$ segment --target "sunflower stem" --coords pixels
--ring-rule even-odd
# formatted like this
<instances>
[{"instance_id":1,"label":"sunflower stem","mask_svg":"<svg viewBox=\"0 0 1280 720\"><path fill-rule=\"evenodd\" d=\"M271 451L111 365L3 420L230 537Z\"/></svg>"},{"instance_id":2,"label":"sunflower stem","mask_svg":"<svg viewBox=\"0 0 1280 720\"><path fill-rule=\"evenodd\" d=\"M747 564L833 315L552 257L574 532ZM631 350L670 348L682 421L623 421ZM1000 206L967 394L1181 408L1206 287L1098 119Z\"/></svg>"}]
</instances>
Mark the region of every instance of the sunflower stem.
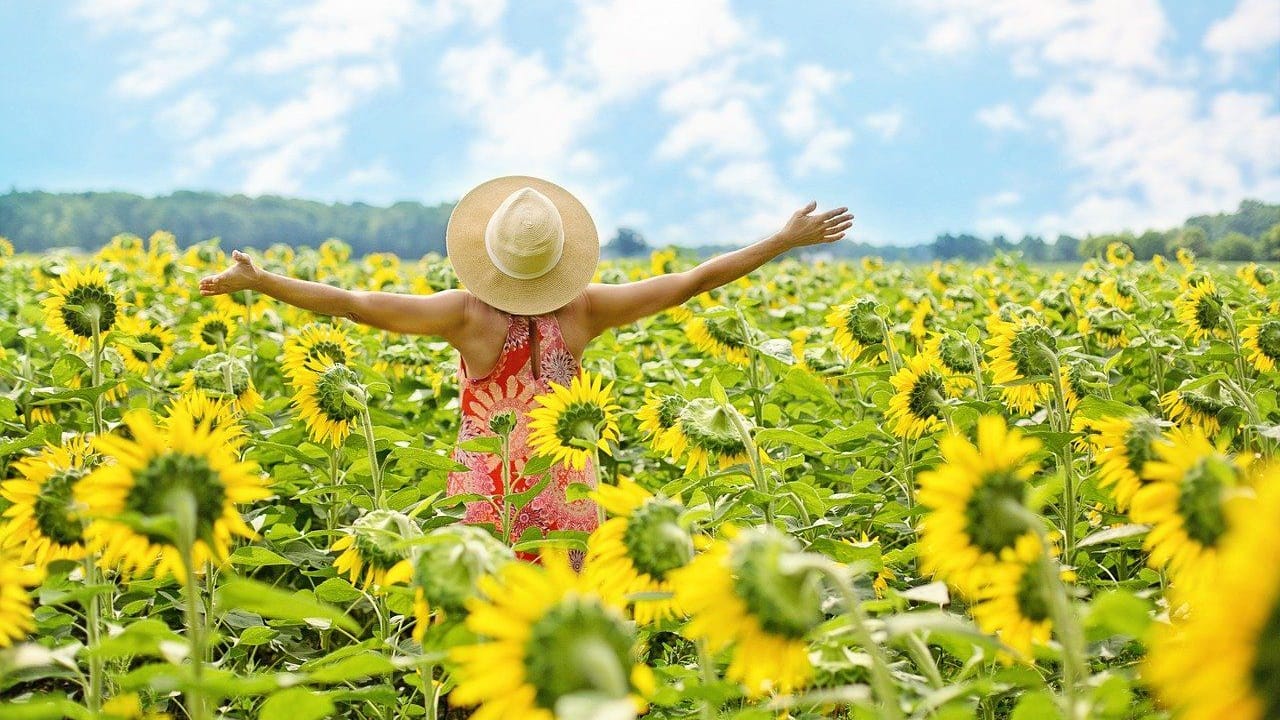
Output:
<instances>
[{"instance_id":1,"label":"sunflower stem","mask_svg":"<svg viewBox=\"0 0 1280 720\"><path fill-rule=\"evenodd\" d=\"M966 346L968 347L973 367L973 372L975 384L976 399L981 402L985 400L985 387L980 360L976 345L966 337Z\"/></svg>"},{"instance_id":2,"label":"sunflower stem","mask_svg":"<svg viewBox=\"0 0 1280 720\"><path fill-rule=\"evenodd\" d=\"M1241 389L1247 387L1247 371L1244 362L1244 356L1233 315L1225 306L1223 309L1223 315L1228 328L1234 351L1234 363Z\"/></svg>"},{"instance_id":3,"label":"sunflower stem","mask_svg":"<svg viewBox=\"0 0 1280 720\"><path fill-rule=\"evenodd\" d=\"M101 362L101 335L98 312L91 312L90 317L92 325L91 339L92 343L91 372L91 387L95 388L102 383ZM102 409L102 392L94 396L92 405L94 432L95 436L101 435L103 431Z\"/></svg>"},{"instance_id":4,"label":"sunflower stem","mask_svg":"<svg viewBox=\"0 0 1280 720\"><path fill-rule=\"evenodd\" d=\"M701 683L704 689L718 682L717 671L714 658L708 648L705 640L696 641L699 668L701 675ZM704 720L713 720L719 708L713 706L711 698L708 696L703 699L700 709L700 717Z\"/></svg>"},{"instance_id":5,"label":"sunflower stem","mask_svg":"<svg viewBox=\"0 0 1280 720\"><path fill-rule=\"evenodd\" d=\"M189 654L192 664L192 680L186 691L187 709L192 720L203 720L208 717L208 710L203 692L203 673L205 660L204 631L198 607L199 603L194 556L195 531L197 507L190 493L184 492L170 498L178 520L177 544L184 572L183 587L185 598L185 615L189 645Z\"/></svg>"},{"instance_id":6,"label":"sunflower stem","mask_svg":"<svg viewBox=\"0 0 1280 720\"><path fill-rule=\"evenodd\" d=\"M329 486L334 495L326 510L327 516L326 531L333 531L337 525L337 510L336 495L339 484L339 472L338 451L337 447L331 446L329 449Z\"/></svg>"},{"instance_id":7,"label":"sunflower stem","mask_svg":"<svg viewBox=\"0 0 1280 720\"><path fill-rule=\"evenodd\" d=\"M750 341L751 337L750 328L740 307L735 309L742 329L744 339L749 355L749 379L752 391L750 396L753 408L753 418L758 427L763 425L763 411L761 397L759 362L759 353L756 347Z\"/></svg>"},{"instance_id":8,"label":"sunflower stem","mask_svg":"<svg viewBox=\"0 0 1280 720\"><path fill-rule=\"evenodd\" d=\"M892 373L896 374L902 368L902 360L898 353L894 339L884 318L877 315L875 315L882 330L884 340Z\"/></svg>"},{"instance_id":9,"label":"sunflower stem","mask_svg":"<svg viewBox=\"0 0 1280 720\"><path fill-rule=\"evenodd\" d=\"M879 703L880 717L890 720L901 720L902 714L898 692L882 649L876 642L867 624L867 620L861 608L861 602L844 568L828 561L820 563L818 567L836 586L843 596L848 614L852 624L855 638L872 659L871 674L871 681L875 696Z\"/></svg>"},{"instance_id":10,"label":"sunflower stem","mask_svg":"<svg viewBox=\"0 0 1280 720\"><path fill-rule=\"evenodd\" d=\"M765 523L772 526L774 519L773 497L768 491L768 484L760 460L760 453L752 435L740 413L730 405L724 409L733 424L745 448L756 490L770 498L764 505Z\"/></svg>"},{"instance_id":11,"label":"sunflower stem","mask_svg":"<svg viewBox=\"0 0 1280 720\"><path fill-rule=\"evenodd\" d=\"M1059 452L1059 456L1064 476L1062 519L1062 531L1064 539L1064 560L1069 565L1073 563L1075 549L1076 491L1074 473L1074 460L1070 441L1067 441ZM1055 397L1055 413L1057 417L1057 431L1063 433L1070 432L1071 422L1066 403L1061 366L1056 353L1043 345L1038 346L1050 365L1055 380L1052 384Z\"/></svg>"},{"instance_id":12,"label":"sunflower stem","mask_svg":"<svg viewBox=\"0 0 1280 720\"><path fill-rule=\"evenodd\" d=\"M501 461L501 478L502 482L501 493L501 506L500 510L501 528L503 542L508 545L512 545L511 532L511 504L508 500L508 496L511 490L510 446L509 433L503 433L501 437L500 449Z\"/></svg>"},{"instance_id":13,"label":"sunflower stem","mask_svg":"<svg viewBox=\"0 0 1280 720\"><path fill-rule=\"evenodd\" d=\"M91 714L95 715L99 712L103 691L103 658L96 652L101 630L101 611L99 595L95 592L91 594L85 607L86 615L86 641L89 651L89 684L85 699ZM96 564L97 560L96 553L88 552L82 560L85 585L90 588L98 583Z\"/></svg>"},{"instance_id":14,"label":"sunflower stem","mask_svg":"<svg viewBox=\"0 0 1280 720\"><path fill-rule=\"evenodd\" d=\"M368 408L368 399L366 394L362 399L362 406L360 412L360 419L368 454L374 499L374 504L377 509L386 509L383 494L381 471L377 458L372 422Z\"/></svg>"},{"instance_id":15,"label":"sunflower stem","mask_svg":"<svg viewBox=\"0 0 1280 720\"><path fill-rule=\"evenodd\" d=\"M945 687L946 683L927 645L918 634L913 632L906 636L908 650L916 664L927 677L932 688L939 689Z\"/></svg>"}]
</instances>

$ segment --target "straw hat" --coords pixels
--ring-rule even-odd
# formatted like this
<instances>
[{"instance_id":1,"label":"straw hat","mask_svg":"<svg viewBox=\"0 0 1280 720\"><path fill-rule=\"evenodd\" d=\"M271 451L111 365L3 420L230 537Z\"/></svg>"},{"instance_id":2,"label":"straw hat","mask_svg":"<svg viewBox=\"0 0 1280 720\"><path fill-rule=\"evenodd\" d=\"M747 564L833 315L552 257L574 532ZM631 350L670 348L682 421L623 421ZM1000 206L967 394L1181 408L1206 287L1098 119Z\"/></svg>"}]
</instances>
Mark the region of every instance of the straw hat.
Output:
<instances>
[{"instance_id":1,"label":"straw hat","mask_svg":"<svg viewBox=\"0 0 1280 720\"><path fill-rule=\"evenodd\" d=\"M463 286L487 304L515 315L537 315L554 311L574 299L592 280L599 258L599 242L596 226L583 204L567 190L544 179L526 176L505 176L490 180L469 191L454 207L446 231L447 254Z\"/></svg>"}]
</instances>

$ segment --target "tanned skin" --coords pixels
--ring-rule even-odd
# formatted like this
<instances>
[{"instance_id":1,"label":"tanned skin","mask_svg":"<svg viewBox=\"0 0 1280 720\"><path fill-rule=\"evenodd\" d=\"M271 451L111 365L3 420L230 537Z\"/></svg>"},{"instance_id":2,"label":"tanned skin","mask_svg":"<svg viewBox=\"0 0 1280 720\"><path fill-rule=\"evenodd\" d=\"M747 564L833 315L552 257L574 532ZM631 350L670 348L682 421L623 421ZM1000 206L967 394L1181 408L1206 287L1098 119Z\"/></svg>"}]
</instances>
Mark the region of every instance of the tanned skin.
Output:
<instances>
[{"instance_id":1,"label":"tanned skin","mask_svg":"<svg viewBox=\"0 0 1280 720\"><path fill-rule=\"evenodd\" d=\"M459 350L471 377L484 377L497 362L507 331L505 315L465 290L455 289L427 295L348 290L273 273L256 266L248 255L235 249L232 265L222 272L200 279L200 293L206 296L251 290L317 314L346 317L352 321L395 333L438 336ZM579 361L587 344L609 328L626 325L681 304L695 296L741 278L790 249L839 241L852 225L853 217L844 207L815 214L817 202L811 202L793 213L781 230L749 246L711 258L691 269L623 284L590 284L573 300L554 312L569 350Z\"/></svg>"}]
</instances>

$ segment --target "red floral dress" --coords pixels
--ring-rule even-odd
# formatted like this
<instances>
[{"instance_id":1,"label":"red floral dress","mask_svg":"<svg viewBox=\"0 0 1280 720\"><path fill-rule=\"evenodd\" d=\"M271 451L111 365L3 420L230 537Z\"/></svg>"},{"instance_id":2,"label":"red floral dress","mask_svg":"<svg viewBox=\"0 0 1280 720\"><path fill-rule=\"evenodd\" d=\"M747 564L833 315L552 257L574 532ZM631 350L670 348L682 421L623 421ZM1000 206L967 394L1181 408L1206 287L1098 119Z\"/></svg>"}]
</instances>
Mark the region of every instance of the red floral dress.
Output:
<instances>
[{"instance_id":1,"label":"red floral dress","mask_svg":"<svg viewBox=\"0 0 1280 720\"><path fill-rule=\"evenodd\" d=\"M457 440L459 445L472 438L494 435L489 426L491 416L503 411L514 411L517 421L510 437L511 492L521 492L537 482L521 474L526 461L534 454L529 445L528 412L538 406L534 396L550 391L550 381L567 386L579 372L579 362L567 348L555 315L521 316L507 314L507 330L504 345L493 371L482 377L468 378L464 359L459 358L459 375L461 423ZM527 528L535 527L546 533L555 530L593 531L598 525L597 507L590 500L566 501L566 488L574 482L596 485L590 459L582 471L558 463L551 468L551 480L534 500L519 511L511 520L511 539L518 540ZM449 494L472 493L490 496L500 505L503 494L500 456L492 453L467 451L455 446L452 458L469 469L449 474L447 488ZM466 503L465 523L489 523L500 529L502 519L494 504L483 500ZM536 560L536 553L520 553L522 559ZM572 553L575 567L582 561L579 552ZM538 354L536 375L532 355L535 346Z\"/></svg>"}]
</instances>

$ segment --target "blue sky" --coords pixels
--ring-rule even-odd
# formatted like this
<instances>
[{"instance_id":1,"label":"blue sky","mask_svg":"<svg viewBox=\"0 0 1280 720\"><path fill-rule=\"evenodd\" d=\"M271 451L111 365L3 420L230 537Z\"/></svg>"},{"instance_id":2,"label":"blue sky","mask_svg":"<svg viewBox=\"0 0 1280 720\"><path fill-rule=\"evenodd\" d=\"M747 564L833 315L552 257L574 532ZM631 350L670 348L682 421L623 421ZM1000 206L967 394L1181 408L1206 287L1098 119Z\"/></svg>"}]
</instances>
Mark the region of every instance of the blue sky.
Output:
<instances>
[{"instance_id":1,"label":"blue sky","mask_svg":"<svg viewBox=\"0 0 1280 720\"><path fill-rule=\"evenodd\" d=\"M453 200L479 181L500 174L538 174L563 184L586 201L606 237L621 223L638 228L655 244L745 243L768 233L806 200L850 206L858 217L853 238L878 243L919 243L942 231L1074 233L1174 226L1188 215L1232 209L1246 196L1280 202L1280 0L912 0L890 3L816 0L790 3L717 0L326 0L219 3L208 0L89 0L0 3L6 42L0 53L0 188L131 191L150 195L188 188L374 203Z\"/></svg>"}]
</instances>

